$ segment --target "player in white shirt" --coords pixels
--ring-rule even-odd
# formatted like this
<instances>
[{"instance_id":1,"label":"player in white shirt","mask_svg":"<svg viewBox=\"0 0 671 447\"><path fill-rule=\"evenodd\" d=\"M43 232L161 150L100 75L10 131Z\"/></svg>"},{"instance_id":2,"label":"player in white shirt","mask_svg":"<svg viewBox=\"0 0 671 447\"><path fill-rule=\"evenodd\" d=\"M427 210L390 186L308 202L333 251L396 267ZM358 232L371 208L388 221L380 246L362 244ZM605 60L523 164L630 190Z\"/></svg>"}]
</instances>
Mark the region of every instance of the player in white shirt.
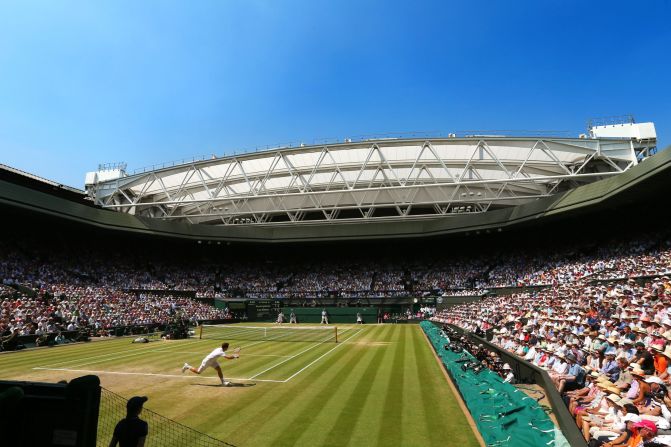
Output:
<instances>
[{"instance_id":1,"label":"player in white shirt","mask_svg":"<svg viewBox=\"0 0 671 447\"><path fill-rule=\"evenodd\" d=\"M220 357L230 360L239 358L239 354L228 355L225 350L229 348L229 343L223 343L220 347L215 349L202 360L201 364L197 369L185 362L182 369L183 374L187 369L196 374L200 374L209 367L215 368L223 386L230 386L231 382L225 381L222 370L217 360Z\"/></svg>"}]
</instances>

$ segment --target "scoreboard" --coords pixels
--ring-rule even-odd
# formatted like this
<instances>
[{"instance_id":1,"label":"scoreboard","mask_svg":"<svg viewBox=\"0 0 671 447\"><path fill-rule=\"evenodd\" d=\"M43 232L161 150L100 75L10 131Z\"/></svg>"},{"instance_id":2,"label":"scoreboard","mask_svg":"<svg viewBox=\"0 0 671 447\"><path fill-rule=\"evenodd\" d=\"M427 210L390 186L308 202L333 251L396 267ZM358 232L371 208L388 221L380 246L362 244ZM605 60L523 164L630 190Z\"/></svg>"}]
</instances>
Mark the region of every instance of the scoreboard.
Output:
<instances>
[{"instance_id":1,"label":"scoreboard","mask_svg":"<svg viewBox=\"0 0 671 447\"><path fill-rule=\"evenodd\" d=\"M282 307L282 301L276 300L251 300L247 302L247 312L250 319L275 319Z\"/></svg>"}]
</instances>

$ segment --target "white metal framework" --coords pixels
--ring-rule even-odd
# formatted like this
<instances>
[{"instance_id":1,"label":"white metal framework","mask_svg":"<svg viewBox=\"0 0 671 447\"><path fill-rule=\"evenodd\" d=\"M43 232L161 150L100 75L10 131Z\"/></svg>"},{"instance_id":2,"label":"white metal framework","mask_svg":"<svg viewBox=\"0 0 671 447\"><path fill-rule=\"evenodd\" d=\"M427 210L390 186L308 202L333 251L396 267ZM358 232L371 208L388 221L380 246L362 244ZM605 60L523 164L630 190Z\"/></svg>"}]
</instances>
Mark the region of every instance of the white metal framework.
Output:
<instances>
[{"instance_id":1,"label":"white metal framework","mask_svg":"<svg viewBox=\"0 0 671 447\"><path fill-rule=\"evenodd\" d=\"M491 210L514 206L624 172L638 163L640 152L650 148L651 142L641 145L635 138L547 138L473 136L464 138L414 139L384 139L295 148L285 148L234 156L218 157L130 175L119 169L113 173L101 171L87 175L87 191L97 205L117 211L153 218L216 225L276 225L282 222L343 222L350 220L404 219L467 213L484 213Z\"/></svg>"}]
</instances>

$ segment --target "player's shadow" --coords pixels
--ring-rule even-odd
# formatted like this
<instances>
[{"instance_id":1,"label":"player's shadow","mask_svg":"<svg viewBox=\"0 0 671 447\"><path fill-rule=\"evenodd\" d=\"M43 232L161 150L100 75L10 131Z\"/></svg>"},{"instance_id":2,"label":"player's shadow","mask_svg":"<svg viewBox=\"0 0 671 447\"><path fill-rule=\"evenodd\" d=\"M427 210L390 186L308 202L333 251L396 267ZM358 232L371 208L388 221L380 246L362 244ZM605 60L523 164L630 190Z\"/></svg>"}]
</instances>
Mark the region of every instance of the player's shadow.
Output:
<instances>
[{"instance_id":1,"label":"player's shadow","mask_svg":"<svg viewBox=\"0 0 671 447\"><path fill-rule=\"evenodd\" d=\"M227 387L223 387L222 385L218 384L211 384L193 383L192 386L196 386L213 387L221 388L242 387L251 387L256 385L256 383L232 383Z\"/></svg>"}]
</instances>

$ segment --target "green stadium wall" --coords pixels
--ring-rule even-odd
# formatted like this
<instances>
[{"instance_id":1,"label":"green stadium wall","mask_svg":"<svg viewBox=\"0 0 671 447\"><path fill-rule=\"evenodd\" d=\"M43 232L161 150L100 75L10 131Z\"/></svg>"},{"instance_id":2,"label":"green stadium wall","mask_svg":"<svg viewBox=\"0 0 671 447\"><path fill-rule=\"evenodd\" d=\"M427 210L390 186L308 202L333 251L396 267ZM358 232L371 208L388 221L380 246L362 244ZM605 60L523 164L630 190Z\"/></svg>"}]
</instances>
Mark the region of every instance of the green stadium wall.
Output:
<instances>
[{"instance_id":1,"label":"green stadium wall","mask_svg":"<svg viewBox=\"0 0 671 447\"><path fill-rule=\"evenodd\" d=\"M343 307L326 307L328 315L329 324L351 324L356 323L356 317L357 313L361 313L364 323L377 323L377 308L371 307L364 308L364 307L355 308ZM297 317L299 323L320 323L322 308L293 308L293 310ZM282 310L285 316L286 321L288 322L292 309L284 306Z\"/></svg>"}]
</instances>

